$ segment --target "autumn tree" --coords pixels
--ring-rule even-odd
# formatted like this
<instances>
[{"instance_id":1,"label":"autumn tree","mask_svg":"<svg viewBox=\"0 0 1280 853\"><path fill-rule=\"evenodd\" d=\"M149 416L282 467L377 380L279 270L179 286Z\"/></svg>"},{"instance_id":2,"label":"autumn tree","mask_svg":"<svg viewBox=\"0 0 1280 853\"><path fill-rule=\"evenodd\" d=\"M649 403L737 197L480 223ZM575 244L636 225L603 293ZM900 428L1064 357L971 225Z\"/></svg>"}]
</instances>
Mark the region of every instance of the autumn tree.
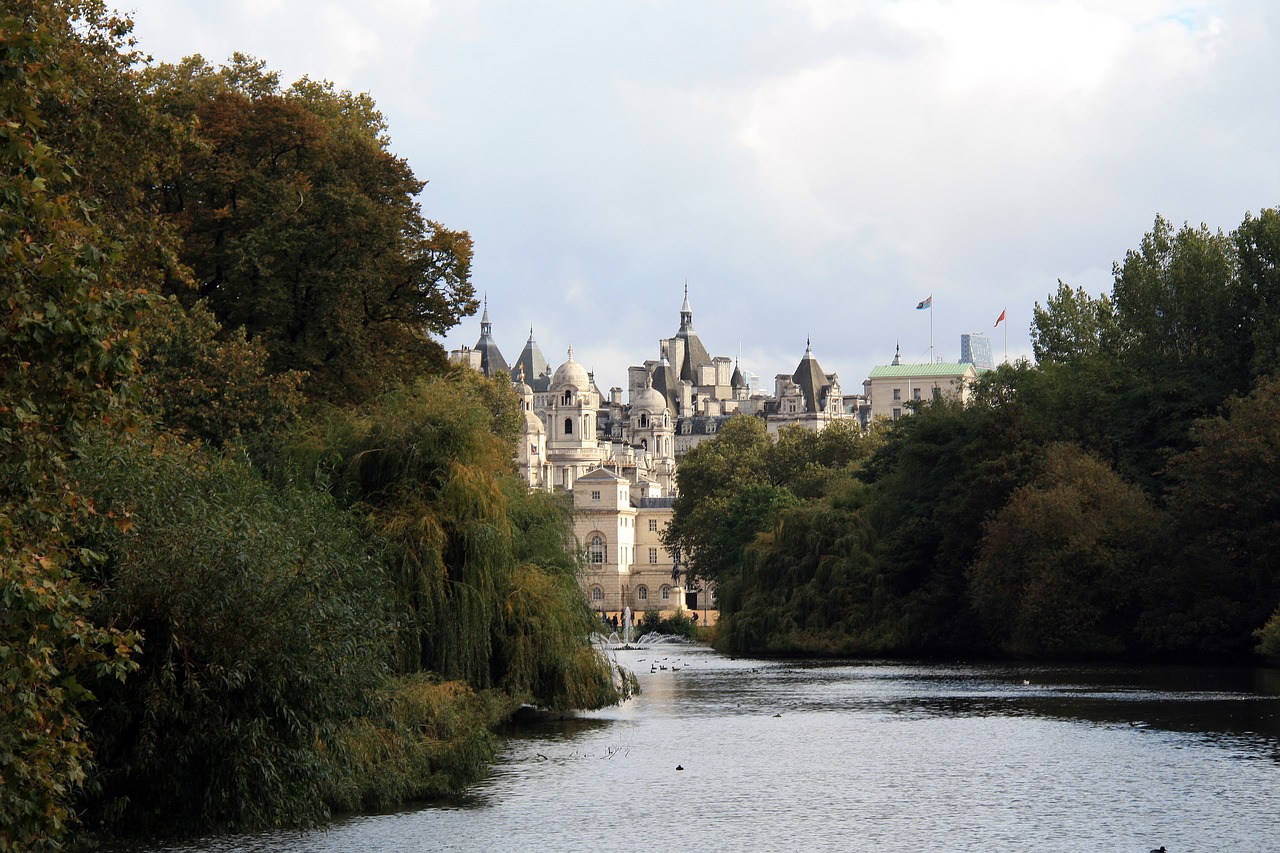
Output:
<instances>
[{"instance_id":1,"label":"autumn tree","mask_svg":"<svg viewBox=\"0 0 1280 853\"><path fill-rule=\"evenodd\" d=\"M90 758L80 704L90 696L80 680L88 670L107 676L123 675L133 638L96 626L88 617L91 595L80 574L97 556L79 545L78 536L99 522L68 468L90 425L127 418L128 384L135 366L129 334L143 300L115 275L120 249L96 222L97 199L88 193L65 149L55 148L45 112L50 104L79 105L85 94L71 77L72 58L90 40L119 45L128 28L96 2L14 0L0 11L0 294L0 538L0 850L56 850L71 823L68 801L84 782Z\"/></svg>"},{"instance_id":2,"label":"autumn tree","mask_svg":"<svg viewBox=\"0 0 1280 853\"><path fill-rule=\"evenodd\" d=\"M171 289L187 304L203 299L224 328L241 330L267 347L271 372L304 371L310 395L337 402L357 401L444 364L444 350L433 340L476 309L469 275L471 238L423 217L417 198L425 185L389 147L386 123L370 98L304 78L287 89L259 63L236 54L230 65L216 69L197 57L149 72L150 91L167 115L197 127L197 140L185 147L176 177L159 188L159 205L182 237L182 261L192 272L194 290L176 281Z\"/></svg>"}]
</instances>

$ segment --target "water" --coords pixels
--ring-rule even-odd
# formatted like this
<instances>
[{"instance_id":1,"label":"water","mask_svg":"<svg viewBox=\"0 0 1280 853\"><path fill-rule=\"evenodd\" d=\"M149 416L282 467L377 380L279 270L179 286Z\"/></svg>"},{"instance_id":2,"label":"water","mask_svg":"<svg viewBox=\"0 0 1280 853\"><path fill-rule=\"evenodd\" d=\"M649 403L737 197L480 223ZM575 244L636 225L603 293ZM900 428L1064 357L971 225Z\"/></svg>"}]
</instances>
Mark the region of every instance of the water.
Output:
<instances>
[{"instance_id":1,"label":"water","mask_svg":"<svg viewBox=\"0 0 1280 853\"><path fill-rule=\"evenodd\" d=\"M544 724L512 737L492 775L461 802L339 821L326 832L225 838L173 850L219 853L389 851L736 851L1145 851L1165 845L1168 851L1280 851L1280 673L1274 670L863 663L834 665L731 660L698 646L656 645L614 654L638 674L644 694L620 707Z\"/></svg>"}]
</instances>

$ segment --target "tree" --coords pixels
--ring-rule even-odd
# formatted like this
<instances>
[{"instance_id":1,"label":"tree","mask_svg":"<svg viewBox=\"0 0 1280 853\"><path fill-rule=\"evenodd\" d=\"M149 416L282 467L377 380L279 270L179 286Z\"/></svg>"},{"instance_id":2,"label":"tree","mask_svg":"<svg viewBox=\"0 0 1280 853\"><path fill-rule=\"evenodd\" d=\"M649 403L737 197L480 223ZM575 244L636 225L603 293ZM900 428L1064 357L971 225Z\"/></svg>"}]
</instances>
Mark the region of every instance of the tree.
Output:
<instances>
[{"instance_id":1,"label":"tree","mask_svg":"<svg viewBox=\"0 0 1280 853\"><path fill-rule=\"evenodd\" d=\"M486 379L473 371L461 370L391 392L353 411L339 411L294 450L299 470L331 467L335 495L365 520L367 534L380 545L390 570L396 625L394 668L402 674L430 670L447 679L462 679L478 690L500 688L543 706L565 708L579 703L594 707L619 700L608 662L588 644L593 624L575 579L578 567L565 509L512 487L516 404L487 405L499 393L515 398L511 383Z\"/></svg>"},{"instance_id":2,"label":"tree","mask_svg":"<svg viewBox=\"0 0 1280 853\"><path fill-rule=\"evenodd\" d=\"M1275 542L1280 533L1280 380L1280 374L1262 379L1250 395L1229 400L1223 414L1198 421L1192 432L1194 447L1170 460L1169 505L1183 543L1176 560L1166 563L1169 574L1154 600L1145 628L1161 648L1240 653L1250 647L1252 632L1261 627L1280 601L1280 562L1275 553Z\"/></svg>"},{"instance_id":3,"label":"tree","mask_svg":"<svg viewBox=\"0 0 1280 853\"><path fill-rule=\"evenodd\" d=\"M372 690L384 687L391 632L387 580L352 518L337 508L329 494L298 482L269 483L242 457L184 445L170 437L140 434L120 441L102 438L85 447L78 469L101 511L127 522L98 536L95 545L108 559L95 573L102 591L93 610L99 622L141 632L140 669L120 684L99 680L94 683L98 701L91 721L100 763L86 805L99 827L122 834L139 834L181 826L184 832L244 831L268 827L313 825L329 817L319 792L330 771L327 760L347 719L368 714Z\"/></svg>"},{"instance_id":4,"label":"tree","mask_svg":"<svg viewBox=\"0 0 1280 853\"><path fill-rule=\"evenodd\" d=\"M159 204L183 238L182 261L193 271L194 292L177 283L172 290L188 304L202 298L227 330L244 329L250 338L262 341L271 355L270 372L305 371L310 395L336 402L358 401L428 371L439 372L445 363L443 350L430 336L442 334L477 307L469 280L471 238L423 218L416 198L424 187L405 161L389 152L386 125L371 99L304 78L286 90L258 63L236 54L229 66L215 70L198 57L154 70L148 77L153 95L168 115L197 126L198 142L185 148L177 177L161 188Z\"/></svg>"},{"instance_id":5,"label":"tree","mask_svg":"<svg viewBox=\"0 0 1280 853\"><path fill-rule=\"evenodd\" d=\"M1273 208L1262 210L1256 217L1249 213L1233 235L1242 280L1245 290L1245 322L1251 321L1252 345L1251 374L1256 377L1266 376L1280 369L1280 211Z\"/></svg>"},{"instance_id":6,"label":"tree","mask_svg":"<svg viewBox=\"0 0 1280 853\"><path fill-rule=\"evenodd\" d=\"M1137 648L1136 625L1145 588L1144 576L1164 527L1159 513L1140 489L1122 481L1111 469L1070 444L1053 443L1044 450L1042 469L1033 481L1016 490L1004 507L984 525L980 553L969 570L971 596L984 625L1002 652L1035 656L1115 655Z\"/></svg>"},{"instance_id":7,"label":"tree","mask_svg":"<svg viewBox=\"0 0 1280 853\"><path fill-rule=\"evenodd\" d=\"M1095 299L1082 288L1072 289L1059 279L1056 297L1051 294L1043 308L1037 302L1034 309L1031 336L1034 357L1039 364L1073 364L1083 360L1103 358L1113 351L1116 344L1117 327L1112 300L1104 294Z\"/></svg>"},{"instance_id":8,"label":"tree","mask_svg":"<svg viewBox=\"0 0 1280 853\"><path fill-rule=\"evenodd\" d=\"M84 96L68 73L70 58L90 39L118 45L128 25L107 15L100 3L14 0L0 14L0 228L0 477L0 849L16 851L58 849L72 819L67 803L85 779L90 759L80 705L91 696L80 681L88 671L110 678L125 674L135 639L101 627L88 618L91 595L79 574L96 556L78 545L76 535L100 522L67 468L89 425L127 417L128 382L135 365L128 334L144 300L112 275L117 249L94 220L94 198L82 194L73 164L47 141L49 130L43 112L50 103L75 103Z\"/></svg>"},{"instance_id":9,"label":"tree","mask_svg":"<svg viewBox=\"0 0 1280 853\"><path fill-rule=\"evenodd\" d=\"M296 416L303 400L300 390L303 375L296 371L266 374L267 351L260 341L246 339L242 334L226 334L201 301L186 310L172 297L154 304L140 325L139 340L143 407L169 429L217 446L240 439L261 443L285 428Z\"/></svg>"},{"instance_id":10,"label":"tree","mask_svg":"<svg viewBox=\"0 0 1280 853\"><path fill-rule=\"evenodd\" d=\"M677 473L679 495L674 504L673 517L664 534L664 543L671 552L681 554L691 579L704 578L712 580L726 568L726 559L733 559L717 549L715 540L730 501L746 488L765 484L764 455L771 442L762 419L740 414L724 424L714 438L696 446L684 456Z\"/></svg>"}]
</instances>

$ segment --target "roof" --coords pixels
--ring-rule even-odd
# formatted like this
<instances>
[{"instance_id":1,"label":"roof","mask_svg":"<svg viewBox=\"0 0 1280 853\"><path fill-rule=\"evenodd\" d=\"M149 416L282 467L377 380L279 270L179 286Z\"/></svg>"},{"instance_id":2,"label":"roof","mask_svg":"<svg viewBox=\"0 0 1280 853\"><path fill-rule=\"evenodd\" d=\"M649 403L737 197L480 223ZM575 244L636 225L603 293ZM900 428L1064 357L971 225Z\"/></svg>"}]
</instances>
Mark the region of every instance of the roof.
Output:
<instances>
[{"instance_id":1,"label":"roof","mask_svg":"<svg viewBox=\"0 0 1280 853\"><path fill-rule=\"evenodd\" d=\"M605 468L601 467L592 470L581 476L576 478L575 482L592 481L606 481L627 482L625 478Z\"/></svg>"},{"instance_id":2,"label":"roof","mask_svg":"<svg viewBox=\"0 0 1280 853\"><path fill-rule=\"evenodd\" d=\"M537 344L531 329L529 338L519 358L511 367L512 379L519 379L520 368L524 367L524 381L537 391L545 391L549 385L550 367Z\"/></svg>"},{"instance_id":3,"label":"roof","mask_svg":"<svg viewBox=\"0 0 1280 853\"><path fill-rule=\"evenodd\" d=\"M804 397L806 410L811 413L819 412L819 403L822 393L830 384L825 374L812 354L811 348L807 346L803 358L791 378L801 389Z\"/></svg>"},{"instance_id":4,"label":"roof","mask_svg":"<svg viewBox=\"0 0 1280 853\"><path fill-rule=\"evenodd\" d=\"M926 364L880 365L873 367L869 375L870 379L883 378L958 378L977 373L972 363L935 363Z\"/></svg>"}]
</instances>

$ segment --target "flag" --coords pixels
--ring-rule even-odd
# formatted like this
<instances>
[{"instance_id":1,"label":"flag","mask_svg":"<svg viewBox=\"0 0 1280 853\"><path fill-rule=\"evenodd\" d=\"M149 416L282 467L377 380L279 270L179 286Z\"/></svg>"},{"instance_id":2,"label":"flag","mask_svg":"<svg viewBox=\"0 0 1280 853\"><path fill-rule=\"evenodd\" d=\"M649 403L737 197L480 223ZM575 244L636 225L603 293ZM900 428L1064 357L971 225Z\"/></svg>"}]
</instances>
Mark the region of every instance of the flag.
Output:
<instances>
[{"instance_id":1,"label":"flag","mask_svg":"<svg viewBox=\"0 0 1280 853\"><path fill-rule=\"evenodd\" d=\"M932 303L932 296L930 296L918 303L916 307L917 310L931 309Z\"/></svg>"},{"instance_id":2,"label":"flag","mask_svg":"<svg viewBox=\"0 0 1280 853\"><path fill-rule=\"evenodd\" d=\"M530 444L530 455L538 455L538 448L536 444Z\"/></svg>"},{"instance_id":3,"label":"flag","mask_svg":"<svg viewBox=\"0 0 1280 853\"><path fill-rule=\"evenodd\" d=\"M1002 311L995 323L995 327L998 327L1000 323L1006 319L1006 310L1001 309Z\"/></svg>"}]
</instances>

